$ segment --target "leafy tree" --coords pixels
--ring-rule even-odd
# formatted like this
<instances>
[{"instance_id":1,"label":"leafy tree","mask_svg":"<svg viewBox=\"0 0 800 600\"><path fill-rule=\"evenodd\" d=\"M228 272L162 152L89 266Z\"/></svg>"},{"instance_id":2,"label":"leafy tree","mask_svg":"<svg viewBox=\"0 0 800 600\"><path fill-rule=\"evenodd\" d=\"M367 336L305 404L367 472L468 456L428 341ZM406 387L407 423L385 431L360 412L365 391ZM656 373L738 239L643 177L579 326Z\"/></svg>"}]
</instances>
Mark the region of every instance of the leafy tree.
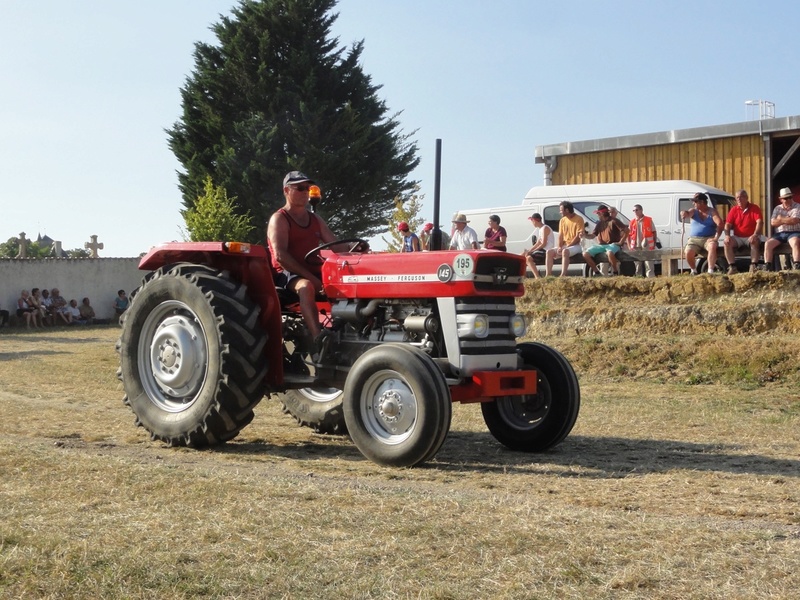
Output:
<instances>
[{"instance_id":1,"label":"leafy tree","mask_svg":"<svg viewBox=\"0 0 800 600\"><path fill-rule=\"evenodd\" d=\"M264 223L284 202L281 183L286 172L297 169L314 178L323 190L323 201L317 210L339 237L369 237L383 231L395 197L411 192L416 182L406 179L418 163L416 144L399 130L398 114L387 115L386 103L377 96L379 88L359 66L364 40L347 48L337 47L338 38L331 39L331 27L338 15L332 12L337 0L241 0L230 15L212 26L219 44L196 43L194 70L181 90L183 115L168 132L170 147L184 169L178 174L184 205L191 210L208 176L235 197L238 214L250 212L257 223ZM264 231L253 232L251 241L261 240Z\"/></svg>"},{"instance_id":2,"label":"leafy tree","mask_svg":"<svg viewBox=\"0 0 800 600\"><path fill-rule=\"evenodd\" d=\"M67 257L72 258L90 258L90 252L84 248L74 248L66 251Z\"/></svg>"},{"instance_id":3,"label":"leafy tree","mask_svg":"<svg viewBox=\"0 0 800 600\"><path fill-rule=\"evenodd\" d=\"M45 258L49 255L51 248L49 245L41 246L36 240L28 240L27 249L27 257L32 259L41 258ZM19 241L18 237L11 237L6 242L0 243L0 257L17 258L19 251Z\"/></svg>"},{"instance_id":4,"label":"leafy tree","mask_svg":"<svg viewBox=\"0 0 800 600\"><path fill-rule=\"evenodd\" d=\"M403 245L403 237L398 228L399 222L407 222L411 231L419 235L421 228L424 223L424 219L417 216L421 210L421 203L424 196L420 196L413 194L405 200L399 197L394 198L395 208L388 221L388 232L391 238L389 241L385 236L381 238L387 245L388 252L400 252Z\"/></svg>"},{"instance_id":5,"label":"leafy tree","mask_svg":"<svg viewBox=\"0 0 800 600\"><path fill-rule=\"evenodd\" d=\"M247 240L250 233L254 230L249 213L242 215L236 213L235 198L228 198L226 189L214 185L209 175L205 180L203 193L196 199L192 208L181 212L187 227L188 236L184 236L192 241L238 241Z\"/></svg>"}]
</instances>

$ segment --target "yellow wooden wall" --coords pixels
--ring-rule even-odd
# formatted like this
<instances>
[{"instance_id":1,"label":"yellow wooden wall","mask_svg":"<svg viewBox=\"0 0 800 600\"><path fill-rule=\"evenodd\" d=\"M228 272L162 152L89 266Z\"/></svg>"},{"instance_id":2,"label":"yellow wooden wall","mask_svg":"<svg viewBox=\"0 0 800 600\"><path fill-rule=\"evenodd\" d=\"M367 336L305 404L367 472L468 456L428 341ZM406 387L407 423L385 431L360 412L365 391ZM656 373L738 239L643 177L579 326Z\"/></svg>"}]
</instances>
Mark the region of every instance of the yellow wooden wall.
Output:
<instances>
[{"instance_id":1,"label":"yellow wooden wall","mask_svg":"<svg viewBox=\"0 0 800 600\"><path fill-rule=\"evenodd\" d=\"M734 194L740 188L747 190L751 201L764 208L766 188L764 177L764 145L760 135L749 135L637 148L558 156L558 166L552 176L552 185L571 184L649 181L683 179L700 182Z\"/></svg>"}]
</instances>

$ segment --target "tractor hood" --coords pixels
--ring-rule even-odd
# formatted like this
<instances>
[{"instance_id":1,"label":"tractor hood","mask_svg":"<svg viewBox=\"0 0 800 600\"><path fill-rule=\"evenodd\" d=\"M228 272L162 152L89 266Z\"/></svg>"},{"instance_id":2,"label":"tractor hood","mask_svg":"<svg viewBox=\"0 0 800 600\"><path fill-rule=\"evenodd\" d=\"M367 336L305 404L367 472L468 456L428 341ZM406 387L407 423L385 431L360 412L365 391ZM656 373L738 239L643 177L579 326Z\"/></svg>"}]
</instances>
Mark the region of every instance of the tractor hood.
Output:
<instances>
[{"instance_id":1,"label":"tractor hood","mask_svg":"<svg viewBox=\"0 0 800 600\"><path fill-rule=\"evenodd\" d=\"M401 253L382 253L366 254L325 252L322 276L325 292L330 299L347 298L383 298L392 297L415 298L485 296L521 296L524 292L525 261L521 256L492 250L473 250L469 251L444 251Z\"/></svg>"}]
</instances>

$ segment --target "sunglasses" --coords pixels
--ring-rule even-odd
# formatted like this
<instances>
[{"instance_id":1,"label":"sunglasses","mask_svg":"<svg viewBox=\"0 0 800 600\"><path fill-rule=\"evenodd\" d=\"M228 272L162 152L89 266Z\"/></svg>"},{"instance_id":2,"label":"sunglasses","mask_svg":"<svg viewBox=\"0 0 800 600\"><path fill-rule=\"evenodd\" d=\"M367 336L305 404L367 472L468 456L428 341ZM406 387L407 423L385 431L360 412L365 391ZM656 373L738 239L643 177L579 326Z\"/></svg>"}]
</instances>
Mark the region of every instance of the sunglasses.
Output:
<instances>
[{"instance_id":1,"label":"sunglasses","mask_svg":"<svg viewBox=\"0 0 800 600\"><path fill-rule=\"evenodd\" d=\"M305 192L309 191L310 187L309 185L293 185L289 187L291 187L295 190L301 192Z\"/></svg>"}]
</instances>

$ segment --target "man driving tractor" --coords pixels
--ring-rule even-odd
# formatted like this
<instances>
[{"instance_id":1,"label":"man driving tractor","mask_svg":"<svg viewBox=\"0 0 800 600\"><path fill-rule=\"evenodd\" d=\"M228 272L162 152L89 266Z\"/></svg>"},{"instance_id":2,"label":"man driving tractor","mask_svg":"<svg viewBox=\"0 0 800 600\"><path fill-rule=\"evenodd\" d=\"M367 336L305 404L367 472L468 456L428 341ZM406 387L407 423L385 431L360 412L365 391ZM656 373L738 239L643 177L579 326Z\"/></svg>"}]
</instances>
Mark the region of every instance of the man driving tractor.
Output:
<instances>
[{"instance_id":1,"label":"man driving tractor","mask_svg":"<svg viewBox=\"0 0 800 600\"><path fill-rule=\"evenodd\" d=\"M319 245L335 241L335 237L322 218L309 210L309 187L315 183L301 171L290 171L283 180L283 192L286 202L284 206L275 212L269 220L267 234L273 268L278 274L275 283L298 294L302 314L310 335L315 340L321 332L315 298L316 294L322 291L322 285L319 264L309 264L305 259L306 254Z\"/></svg>"}]
</instances>

